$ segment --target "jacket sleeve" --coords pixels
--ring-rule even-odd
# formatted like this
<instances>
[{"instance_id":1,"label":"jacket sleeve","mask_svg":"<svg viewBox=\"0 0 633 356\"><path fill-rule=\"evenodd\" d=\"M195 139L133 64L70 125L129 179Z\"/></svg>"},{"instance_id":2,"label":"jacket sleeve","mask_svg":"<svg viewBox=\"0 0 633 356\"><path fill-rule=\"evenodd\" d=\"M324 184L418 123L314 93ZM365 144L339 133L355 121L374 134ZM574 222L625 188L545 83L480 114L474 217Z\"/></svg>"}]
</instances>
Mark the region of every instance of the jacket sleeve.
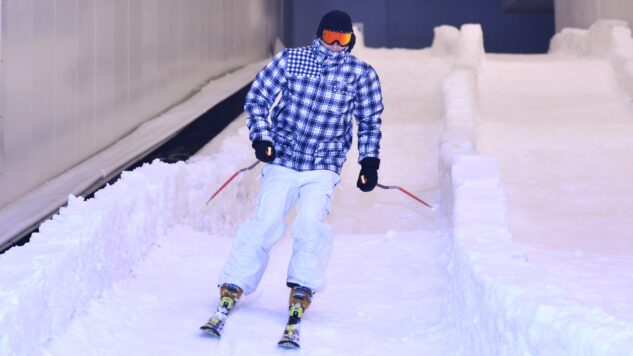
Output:
<instances>
[{"instance_id":1,"label":"jacket sleeve","mask_svg":"<svg viewBox=\"0 0 633 356\"><path fill-rule=\"evenodd\" d=\"M251 141L256 140L264 140L272 142L272 137L270 133L270 124L268 121L268 116L271 108L277 96L285 87L287 82L285 72L285 50L282 50L273 58L271 62L258 73L246 97L244 109L247 114L247 126L249 130L249 137Z\"/></svg>"},{"instance_id":2,"label":"jacket sleeve","mask_svg":"<svg viewBox=\"0 0 633 356\"><path fill-rule=\"evenodd\" d=\"M379 158L380 142L382 136L380 128L381 126L381 114L384 109L382 98L380 82L377 74L371 66L367 66L365 73L358 81L356 93L356 100L354 113L358 126L358 137L359 163L363 158L370 157Z\"/></svg>"}]
</instances>

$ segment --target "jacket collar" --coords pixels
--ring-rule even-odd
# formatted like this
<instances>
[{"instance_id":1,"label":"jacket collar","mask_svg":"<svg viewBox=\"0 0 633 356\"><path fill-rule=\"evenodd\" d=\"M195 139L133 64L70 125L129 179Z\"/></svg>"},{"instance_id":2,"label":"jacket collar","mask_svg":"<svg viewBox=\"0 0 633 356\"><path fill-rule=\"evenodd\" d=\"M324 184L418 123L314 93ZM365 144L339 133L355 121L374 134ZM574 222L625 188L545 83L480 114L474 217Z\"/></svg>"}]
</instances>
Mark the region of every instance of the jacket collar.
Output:
<instances>
[{"instance_id":1,"label":"jacket collar","mask_svg":"<svg viewBox=\"0 0 633 356\"><path fill-rule=\"evenodd\" d=\"M322 45L319 39L315 38L312 44L312 49L316 57L318 62L321 63L326 60L330 60L335 62L339 62L343 61L347 58L349 53L345 50L338 52L331 51Z\"/></svg>"}]
</instances>

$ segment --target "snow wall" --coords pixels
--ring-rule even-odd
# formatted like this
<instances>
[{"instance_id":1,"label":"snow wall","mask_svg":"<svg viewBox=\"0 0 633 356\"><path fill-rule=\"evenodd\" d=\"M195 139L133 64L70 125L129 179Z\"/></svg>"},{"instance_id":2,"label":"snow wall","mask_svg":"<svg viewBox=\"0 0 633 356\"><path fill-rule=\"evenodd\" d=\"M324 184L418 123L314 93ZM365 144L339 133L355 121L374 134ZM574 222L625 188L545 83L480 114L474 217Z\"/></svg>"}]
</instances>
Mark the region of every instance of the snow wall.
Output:
<instances>
[{"instance_id":1,"label":"snow wall","mask_svg":"<svg viewBox=\"0 0 633 356\"><path fill-rule=\"evenodd\" d=\"M570 55L584 57L605 58L609 59L612 65L619 83L631 98L633 95L633 38L631 38L631 30L626 22L617 20L600 20L593 24L588 30L573 28L565 28L559 33L552 38L549 52L553 54Z\"/></svg>"},{"instance_id":2,"label":"snow wall","mask_svg":"<svg viewBox=\"0 0 633 356\"><path fill-rule=\"evenodd\" d=\"M205 202L215 190L238 169L253 160L251 149L243 142L247 136L244 131L239 138L227 139L218 153L211 157L187 163L168 164L157 161L123 174L118 182L97 192L94 199L86 200L70 196L66 207L50 220L44 223L28 244L13 248L0 256L0 286L10 286L10 289L0 289L0 355L40 355L40 349L51 337L64 331L74 315L84 312L92 299L97 298L115 283L129 275L135 263L141 259L169 225L176 223L186 224L199 230L221 235L230 235L247 212L252 211L254 199L251 192L258 185L253 181L257 175L252 173L239 175L208 207Z\"/></svg>"},{"instance_id":3,"label":"snow wall","mask_svg":"<svg viewBox=\"0 0 633 356\"><path fill-rule=\"evenodd\" d=\"M461 349L456 352L462 355L629 355L633 349L633 327L595 308L577 303L546 273L529 262L521 244L513 240L507 224L505 196L501 183L500 171L496 158L477 154L475 138L480 113L478 99L478 72L485 60L481 27L477 25L463 25L460 31L444 26L436 29L436 37L432 49L434 53L454 57L455 69L444 82L445 123L440 152L440 187L444 208L453 223L453 249L449 270L451 277L451 315L454 320ZM605 42L593 36L603 36L612 40L606 52L610 55L617 71L619 65L630 66L629 62L619 60L629 49L622 24L615 26L599 24L600 31L593 34L589 32L580 36L575 31L567 38L554 38L555 47L576 50L604 46Z\"/></svg>"}]
</instances>

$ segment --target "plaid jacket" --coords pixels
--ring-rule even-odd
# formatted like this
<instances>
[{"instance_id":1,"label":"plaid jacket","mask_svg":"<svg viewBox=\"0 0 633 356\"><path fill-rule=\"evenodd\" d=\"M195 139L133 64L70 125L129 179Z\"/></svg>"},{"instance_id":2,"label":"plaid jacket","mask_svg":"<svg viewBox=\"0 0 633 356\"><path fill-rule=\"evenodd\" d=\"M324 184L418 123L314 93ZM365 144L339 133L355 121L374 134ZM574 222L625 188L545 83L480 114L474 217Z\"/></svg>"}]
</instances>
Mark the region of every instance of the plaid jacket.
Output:
<instances>
[{"instance_id":1,"label":"plaid jacket","mask_svg":"<svg viewBox=\"0 0 633 356\"><path fill-rule=\"evenodd\" d=\"M273 163L299 171L318 170L329 170L339 174L352 143L352 114L357 120L359 161L366 157L379 157L380 130L383 107L379 78L372 67L346 52L331 52L316 39L311 46L282 50L273 59L256 77L247 95L244 109L248 113L247 123L250 140L265 140L273 142L277 155ZM267 117L279 93L282 94L279 102L272 110L270 123Z\"/></svg>"}]
</instances>

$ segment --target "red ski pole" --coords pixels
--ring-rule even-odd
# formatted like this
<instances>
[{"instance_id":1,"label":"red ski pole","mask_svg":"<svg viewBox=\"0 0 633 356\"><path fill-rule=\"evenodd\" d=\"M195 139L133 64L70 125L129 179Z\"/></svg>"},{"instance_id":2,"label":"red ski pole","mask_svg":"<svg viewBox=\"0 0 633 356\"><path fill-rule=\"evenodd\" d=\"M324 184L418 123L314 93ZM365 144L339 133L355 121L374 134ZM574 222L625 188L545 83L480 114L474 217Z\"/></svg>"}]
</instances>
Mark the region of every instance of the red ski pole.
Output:
<instances>
[{"instance_id":1,"label":"red ski pole","mask_svg":"<svg viewBox=\"0 0 633 356\"><path fill-rule=\"evenodd\" d=\"M378 183L377 186L383 189L389 190L390 189L396 189L407 195L422 204L426 206L432 210L434 210L434 208L430 205L421 199L411 193L403 188L398 186L386 186Z\"/></svg>"},{"instance_id":2,"label":"red ski pole","mask_svg":"<svg viewBox=\"0 0 633 356\"><path fill-rule=\"evenodd\" d=\"M231 177L218 188L208 200L206 203L207 206L211 200L221 192L231 181L241 173L252 169L260 162L258 159L257 161L250 165L250 166L240 169L234 173Z\"/></svg>"}]
</instances>

